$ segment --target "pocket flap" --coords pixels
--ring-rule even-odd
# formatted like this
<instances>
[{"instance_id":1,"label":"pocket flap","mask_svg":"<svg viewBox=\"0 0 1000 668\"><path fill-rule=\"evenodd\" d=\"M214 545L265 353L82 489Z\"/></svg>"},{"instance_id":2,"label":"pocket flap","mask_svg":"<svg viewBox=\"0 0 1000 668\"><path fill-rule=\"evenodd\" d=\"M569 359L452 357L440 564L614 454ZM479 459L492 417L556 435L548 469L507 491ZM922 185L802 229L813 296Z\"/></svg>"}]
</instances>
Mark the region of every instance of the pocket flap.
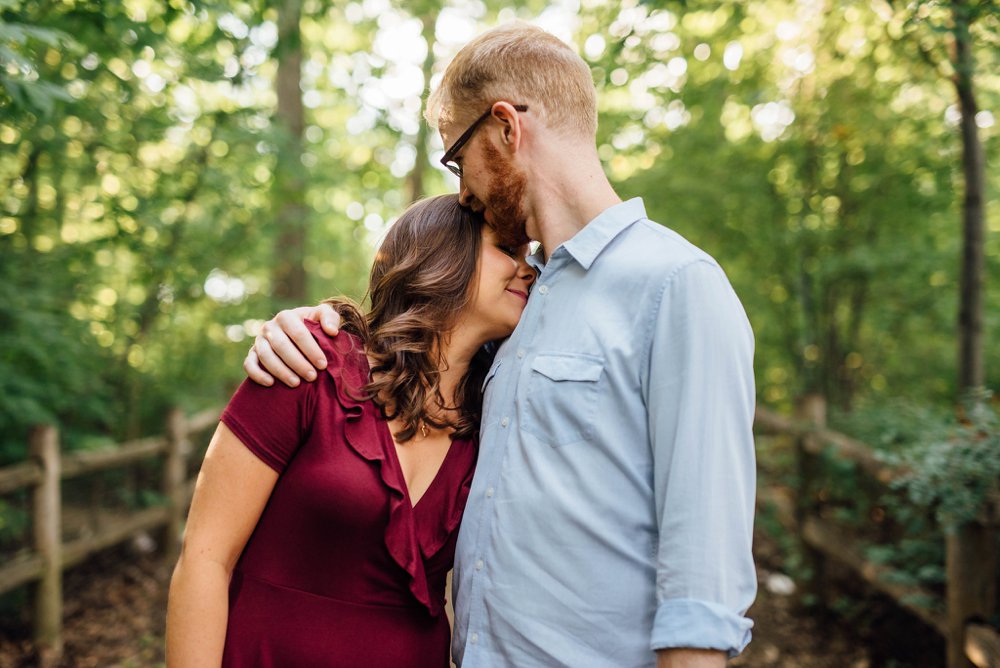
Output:
<instances>
[{"instance_id":1,"label":"pocket flap","mask_svg":"<svg viewBox=\"0 0 1000 668\"><path fill-rule=\"evenodd\" d=\"M537 355L532 362L531 368L554 381L597 381L600 377L603 370L603 360L573 355Z\"/></svg>"}]
</instances>

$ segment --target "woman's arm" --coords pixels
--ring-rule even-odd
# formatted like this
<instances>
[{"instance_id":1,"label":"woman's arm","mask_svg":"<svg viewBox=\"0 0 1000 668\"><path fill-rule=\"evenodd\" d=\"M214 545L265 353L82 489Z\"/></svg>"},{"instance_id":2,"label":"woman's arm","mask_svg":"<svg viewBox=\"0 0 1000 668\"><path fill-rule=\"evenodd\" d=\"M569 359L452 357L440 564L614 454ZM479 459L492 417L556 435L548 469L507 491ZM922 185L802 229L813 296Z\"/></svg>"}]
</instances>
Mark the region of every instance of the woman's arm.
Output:
<instances>
[{"instance_id":1,"label":"woman's arm","mask_svg":"<svg viewBox=\"0 0 1000 668\"><path fill-rule=\"evenodd\" d=\"M232 571L268 500L279 474L253 454L224 424L220 424L208 449L198 477L186 528L181 554L174 571L170 587L167 620L167 665L171 668L218 666L222 659L228 616L228 588Z\"/></svg>"}]
</instances>

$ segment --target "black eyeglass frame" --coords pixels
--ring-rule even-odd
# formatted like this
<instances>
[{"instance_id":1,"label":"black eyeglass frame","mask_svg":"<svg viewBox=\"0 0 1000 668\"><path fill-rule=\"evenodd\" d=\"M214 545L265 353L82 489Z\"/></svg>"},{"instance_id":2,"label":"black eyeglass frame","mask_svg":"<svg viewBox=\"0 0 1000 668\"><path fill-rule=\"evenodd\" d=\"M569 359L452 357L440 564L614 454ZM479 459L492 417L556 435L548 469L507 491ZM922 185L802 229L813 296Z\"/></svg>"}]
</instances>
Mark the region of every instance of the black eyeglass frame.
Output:
<instances>
[{"instance_id":1,"label":"black eyeglass frame","mask_svg":"<svg viewBox=\"0 0 1000 668\"><path fill-rule=\"evenodd\" d=\"M457 177L462 178L463 172L461 166L456 163L451 162L455 156L464 146L469 141L480 124L492 115L493 110L493 106L472 123L444 154L441 159L441 164ZM519 112L524 112L528 110L528 105L512 105L515 110Z\"/></svg>"}]
</instances>

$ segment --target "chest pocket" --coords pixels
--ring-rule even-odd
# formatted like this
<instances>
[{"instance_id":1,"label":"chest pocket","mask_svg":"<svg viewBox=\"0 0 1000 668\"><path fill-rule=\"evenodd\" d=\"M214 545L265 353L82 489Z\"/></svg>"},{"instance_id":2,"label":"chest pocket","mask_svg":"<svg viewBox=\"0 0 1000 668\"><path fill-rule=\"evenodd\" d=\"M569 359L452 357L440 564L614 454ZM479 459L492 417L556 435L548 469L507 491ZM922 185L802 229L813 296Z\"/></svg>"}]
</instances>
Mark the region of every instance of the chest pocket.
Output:
<instances>
[{"instance_id":1,"label":"chest pocket","mask_svg":"<svg viewBox=\"0 0 1000 668\"><path fill-rule=\"evenodd\" d=\"M532 361L525 399L522 403L525 412L520 421L523 430L550 446L557 447L591 439L594 431L593 426L597 416L599 388L604 368L604 360L596 356L577 354L539 354Z\"/></svg>"}]
</instances>

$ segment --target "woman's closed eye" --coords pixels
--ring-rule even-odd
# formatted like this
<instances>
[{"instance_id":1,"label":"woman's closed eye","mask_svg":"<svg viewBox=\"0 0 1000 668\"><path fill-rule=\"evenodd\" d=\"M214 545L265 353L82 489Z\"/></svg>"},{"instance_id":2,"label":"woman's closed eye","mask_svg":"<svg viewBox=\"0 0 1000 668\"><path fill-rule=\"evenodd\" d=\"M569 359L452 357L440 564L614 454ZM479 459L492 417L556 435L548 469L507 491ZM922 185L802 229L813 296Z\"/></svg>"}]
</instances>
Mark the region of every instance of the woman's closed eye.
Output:
<instances>
[{"instance_id":1,"label":"woman's closed eye","mask_svg":"<svg viewBox=\"0 0 1000 668\"><path fill-rule=\"evenodd\" d=\"M497 244L497 248L502 252L512 258L518 259L517 250L511 247L500 244Z\"/></svg>"}]
</instances>

